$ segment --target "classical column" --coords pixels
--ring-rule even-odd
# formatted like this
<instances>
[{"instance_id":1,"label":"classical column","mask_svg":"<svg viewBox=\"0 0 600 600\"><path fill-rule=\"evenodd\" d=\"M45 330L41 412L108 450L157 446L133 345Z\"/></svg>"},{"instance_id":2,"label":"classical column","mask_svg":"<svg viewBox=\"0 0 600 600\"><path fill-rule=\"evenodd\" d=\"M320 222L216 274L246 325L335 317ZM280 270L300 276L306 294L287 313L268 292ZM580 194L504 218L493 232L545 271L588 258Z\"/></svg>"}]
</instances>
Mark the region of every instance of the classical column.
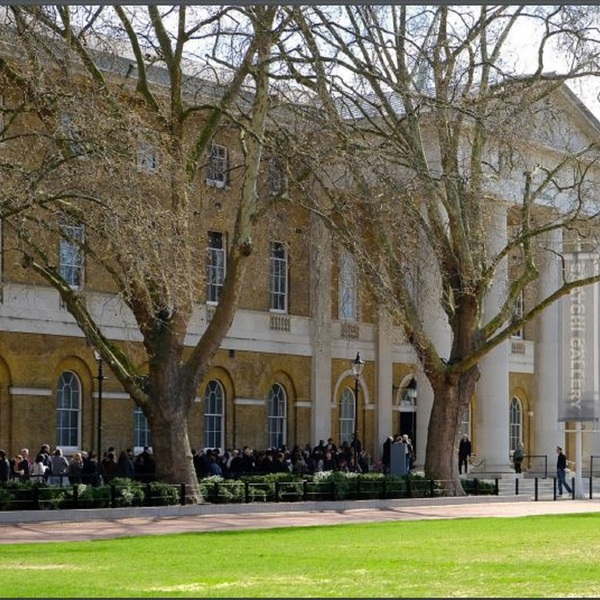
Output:
<instances>
[{"instance_id":1,"label":"classical column","mask_svg":"<svg viewBox=\"0 0 600 600\"><path fill-rule=\"evenodd\" d=\"M441 277L437 267L437 261L432 255L428 246L424 242L421 246L421 263L422 267L415 296L425 332L434 345L440 357L448 358L450 353L452 336L447 317L440 304L440 299L442 295ZM421 370L420 365L416 365L417 394L416 459L415 465L417 469L424 468L429 422L434 399L433 390L426 376Z\"/></svg>"},{"instance_id":2,"label":"classical column","mask_svg":"<svg viewBox=\"0 0 600 600\"><path fill-rule=\"evenodd\" d=\"M395 414L393 410L393 371L392 367L393 357L393 351L390 333L392 329L389 316L385 308L380 308L379 315L377 345L376 373L377 383L376 410L375 455L376 459L382 454L382 445L386 438L393 434Z\"/></svg>"},{"instance_id":3,"label":"classical column","mask_svg":"<svg viewBox=\"0 0 600 600\"><path fill-rule=\"evenodd\" d=\"M331 398L332 394L331 381L332 340L331 328L332 292L332 245L330 233L320 220L313 215L311 219L310 246L311 334L312 356L311 379L311 434L313 447L321 439L326 440L331 434Z\"/></svg>"},{"instance_id":4,"label":"classical column","mask_svg":"<svg viewBox=\"0 0 600 600\"><path fill-rule=\"evenodd\" d=\"M476 470L484 471L488 473L502 473L510 470L509 447L509 341L505 341L488 354L480 363L481 376L476 389L477 403L475 412L475 426L473 434L473 450L480 465ZM506 297L508 282L508 267L506 258L497 268L492 285L485 300L484 320L487 321L497 314ZM489 235L489 248L490 256L497 254L505 246L507 239L507 217L506 206L499 203L494 206Z\"/></svg>"},{"instance_id":5,"label":"classical column","mask_svg":"<svg viewBox=\"0 0 600 600\"><path fill-rule=\"evenodd\" d=\"M554 470L556 456L555 449L557 445L564 446L564 424L558 422L558 414L561 366L560 361L561 352L559 347L561 332L561 303L559 300L543 311L539 318L539 337L535 347L535 369L538 392L538 396L532 407L533 415L530 419L531 437L535 445L527 450L530 454L547 455L550 473ZM548 234L545 246L549 249L541 256L539 301L543 300L559 288L561 284L562 263L559 257L552 252L560 252L562 248L562 231L557 230Z\"/></svg>"}]
</instances>

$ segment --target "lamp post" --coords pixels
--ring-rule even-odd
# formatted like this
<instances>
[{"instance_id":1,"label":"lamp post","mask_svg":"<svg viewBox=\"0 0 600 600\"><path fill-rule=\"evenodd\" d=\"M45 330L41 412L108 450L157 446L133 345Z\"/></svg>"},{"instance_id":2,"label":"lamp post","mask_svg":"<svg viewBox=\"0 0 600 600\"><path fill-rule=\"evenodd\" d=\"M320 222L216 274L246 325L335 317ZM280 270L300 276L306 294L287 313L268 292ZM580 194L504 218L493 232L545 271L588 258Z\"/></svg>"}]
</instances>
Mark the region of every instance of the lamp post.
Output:
<instances>
[{"instance_id":1,"label":"lamp post","mask_svg":"<svg viewBox=\"0 0 600 600\"><path fill-rule=\"evenodd\" d=\"M408 469L412 468L412 461L414 457L414 452L416 452L416 419L417 411L416 413L417 403L417 382L415 377L412 377L406 388L406 394L410 407L410 441L412 445L413 453L412 457L408 457Z\"/></svg>"},{"instance_id":2,"label":"lamp post","mask_svg":"<svg viewBox=\"0 0 600 600\"><path fill-rule=\"evenodd\" d=\"M103 361L102 357L98 351L94 348L94 355L97 365L98 370L95 378L98 382L98 393L97 416L97 457L98 463L102 460L102 397L103 381L105 378L103 371Z\"/></svg>"},{"instance_id":3,"label":"lamp post","mask_svg":"<svg viewBox=\"0 0 600 600\"><path fill-rule=\"evenodd\" d=\"M360 358L360 353L357 353L355 360L352 363L352 371L355 379L354 412L354 438L353 442L354 452L354 466L355 470L358 470L358 458L357 454L358 438L358 400L359 380L365 364Z\"/></svg>"}]
</instances>

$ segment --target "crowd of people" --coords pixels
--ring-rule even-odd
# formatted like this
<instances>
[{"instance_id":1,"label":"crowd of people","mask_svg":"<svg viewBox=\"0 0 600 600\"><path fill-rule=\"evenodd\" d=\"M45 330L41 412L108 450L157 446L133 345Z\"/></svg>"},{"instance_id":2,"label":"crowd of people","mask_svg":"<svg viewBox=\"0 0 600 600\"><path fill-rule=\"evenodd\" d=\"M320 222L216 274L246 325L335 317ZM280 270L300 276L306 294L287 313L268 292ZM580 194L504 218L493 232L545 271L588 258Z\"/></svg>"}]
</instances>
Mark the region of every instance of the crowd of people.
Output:
<instances>
[{"instance_id":1,"label":"crowd of people","mask_svg":"<svg viewBox=\"0 0 600 600\"><path fill-rule=\"evenodd\" d=\"M300 474L324 471L367 472L372 468L371 459L363 449L360 441L353 436L352 441L336 445L331 437L326 442L322 440L314 447L307 443L303 448L297 445L292 448L285 446L257 451L247 446L227 450L222 452L218 449L192 449L194 468L199 479L215 475L220 475L226 478L238 478L244 475L274 473L278 472Z\"/></svg>"},{"instance_id":2,"label":"crowd of people","mask_svg":"<svg viewBox=\"0 0 600 600\"><path fill-rule=\"evenodd\" d=\"M35 455L31 455L28 449L24 448L12 458L8 458L5 451L0 449L0 482L12 480L24 481L33 480L43 481L51 485L84 484L98 485L109 482L117 477L124 477L148 480L153 477L155 470L154 458L149 448L145 447L142 452L135 456L132 448L123 449L118 455L114 447L109 447L100 460L95 451L87 451L76 452L69 460L58 446L51 452L49 444L43 444Z\"/></svg>"},{"instance_id":3,"label":"crowd of people","mask_svg":"<svg viewBox=\"0 0 600 600\"><path fill-rule=\"evenodd\" d=\"M385 470L389 464L386 460L386 449L384 444L383 463L373 462L358 438L352 435L352 440L336 445L331 437L326 441L321 439L315 447L307 443L303 448L297 445L292 448L285 446L256 451L248 446L224 450L216 449L192 449L193 466L199 479L217 475L227 478L238 478L244 475L274 473L310 474L322 471L337 471L362 473L374 470ZM153 480L155 473L155 458L148 446L135 456L132 447L118 452L110 446L99 461L95 450L76 452L68 459L58 447L51 451L50 444L43 444L37 453L32 455L24 448L12 458L7 457L5 450L0 450L0 481L16 480L25 481L33 479L53 485L61 485L81 483L96 485L110 482L115 478L130 478L146 481ZM414 452L408 436L396 435L393 443L407 443L411 469L414 458Z\"/></svg>"}]
</instances>

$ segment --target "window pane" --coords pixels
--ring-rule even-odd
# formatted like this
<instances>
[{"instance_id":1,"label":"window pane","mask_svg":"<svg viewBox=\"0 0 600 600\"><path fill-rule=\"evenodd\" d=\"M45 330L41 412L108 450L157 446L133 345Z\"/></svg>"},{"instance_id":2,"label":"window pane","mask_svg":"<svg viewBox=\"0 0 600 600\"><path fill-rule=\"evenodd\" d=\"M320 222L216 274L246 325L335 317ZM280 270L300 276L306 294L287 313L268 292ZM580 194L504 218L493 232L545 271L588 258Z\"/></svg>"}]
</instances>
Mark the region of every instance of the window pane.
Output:
<instances>
[{"instance_id":1,"label":"window pane","mask_svg":"<svg viewBox=\"0 0 600 600\"><path fill-rule=\"evenodd\" d=\"M272 310L287 311L287 273L288 269L287 264L287 252L283 243L279 242L271 242L270 273L269 289L270 293L270 307Z\"/></svg>"},{"instance_id":2,"label":"window pane","mask_svg":"<svg viewBox=\"0 0 600 600\"><path fill-rule=\"evenodd\" d=\"M79 379L73 372L63 372L59 378L57 387L56 410L56 442L58 446L71 447L79 447L79 416L81 400L81 388Z\"/></svg>"},{"instance_id":3,"label":"window pane","mask_svg":"<svg viewBox=\"0 0 600 600\"><path fill-rule=\"evenodd\" d=\"M268 445L272 448L279 448L286 443L286 407L287 403L285 389L279 384L274 384L270 390L268 406Z\"/></svg>"},{"instance_id":4,"label":"window pane","mask_svg":"<svg viewBox=\"0 0 600 600\"><path fill-rule=\"evenodd\" d=\"M354 392L348 388L343 389L340 407L340 439L343 444L343 442L352 443L352 434L354 433L355 423L355 411Z\"/></svg>"},{"instance_id":5,"label":"window pane","mask_svg":"<svg viewBox=\"0 0 600 600\"><path fill-rule=\"evenodd\" d=\"M227 173L228 169L227 158L227 148L216 144L211 144L207 173L207 182L225 185L227 181Z\"/></svg>"},{"instance_id":6,"label":"window pane","mask_svg":"<svg viewBox=\"0 0 600 600\"><path fill-rule=\"evenodd\" d=\"M84 228L80 226L62 225L61 230L63 237L60 238L59 249L59 273L71 287L78 288L82 286L83 280L83 274L84 256L80 246L83 242L84 236Z\"/></svg>"},{"instance_id":7,"label":"window pane","mask_svg":"<svg viewBox=\"0 0 600 600\"><path fill-rule=\"evenodd\" d=\"M340 319L352 321L356 321L358 317L357 302L357 282L356 265L353 257L346 252L341 258L340 267Z\"/></svg>"},{"instance_id":8,"label":"window pane","mask_svg":"<svg viewBox=\"0 0 600 600\"><path fill-rule=\"evenodd\" d=\"M204 434L204 444L205 448L224 448L224 391L222 385L217 380L213 380L208 383L205 393Z\"/></svg>"},{"instance_id":9,"label":"window pane","mask_svg":"<svg viewBox=\"0 0 600 600\"><path fill-rule=\"evenodd\" d=\"M139 447L152 446L152 441L151 430L149 426L148 420L139 406L135 406L134 411L134 446Z\"/></svg>"},{"instance_id":10,"label":"window pane","mask_svg":"<svg viewBox=\"0 0 600 600\"><path fill-rule=\"evenodd\" d=\"M209 232L205 274L206 278L206 288L207 302L218 303L224 282L225 276L225 268L226 260L223 236L222 232Z\"/></svg>"}]
</instances>

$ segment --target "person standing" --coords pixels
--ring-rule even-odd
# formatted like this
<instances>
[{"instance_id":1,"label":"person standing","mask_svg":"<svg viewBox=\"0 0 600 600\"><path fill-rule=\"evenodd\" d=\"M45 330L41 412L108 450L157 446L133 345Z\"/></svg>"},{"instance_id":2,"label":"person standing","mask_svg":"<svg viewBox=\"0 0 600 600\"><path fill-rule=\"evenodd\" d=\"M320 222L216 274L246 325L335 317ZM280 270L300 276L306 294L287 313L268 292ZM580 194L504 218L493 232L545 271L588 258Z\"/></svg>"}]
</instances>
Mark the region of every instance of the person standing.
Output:
<instances>
[{"instance_id":1,"label":"person standing","mask_svg":"<svg viewBox=\"0 0 600 600\"><path fill-rule=\"evenodd\" d=\"M567 458L563 451L562 447L557 446L556 450L557 452L557 470L558 492L558 496L562 498L563 492L563 486L571 496L574 493L570 485L566 482L566 478Z\"/></svg>"},{"instance_id":2,"label":"person standing","mask_svg":"<svg viewBox=\"0 0 600 600\"><path fill-rule=\"evenodd\" d=\"M513 453L513 461L514 465L515 473L522 473L522 464L524 457L524 450L523 446L521 442L519 442L516 448Z\"/></svg>"},{"instance_id":3,"label":"person standing","mask_svg":"<svg viewBox=\"0 0 600 600\"><path fill-rule=\"evenodd\" d=\"M462 474L463 467L465 475L468 471L468 461L470 457L472 450L471 442L467 434L463 434L459 444L458 452L459 466L459 474Z\"/></svg>"}]
</instances>

